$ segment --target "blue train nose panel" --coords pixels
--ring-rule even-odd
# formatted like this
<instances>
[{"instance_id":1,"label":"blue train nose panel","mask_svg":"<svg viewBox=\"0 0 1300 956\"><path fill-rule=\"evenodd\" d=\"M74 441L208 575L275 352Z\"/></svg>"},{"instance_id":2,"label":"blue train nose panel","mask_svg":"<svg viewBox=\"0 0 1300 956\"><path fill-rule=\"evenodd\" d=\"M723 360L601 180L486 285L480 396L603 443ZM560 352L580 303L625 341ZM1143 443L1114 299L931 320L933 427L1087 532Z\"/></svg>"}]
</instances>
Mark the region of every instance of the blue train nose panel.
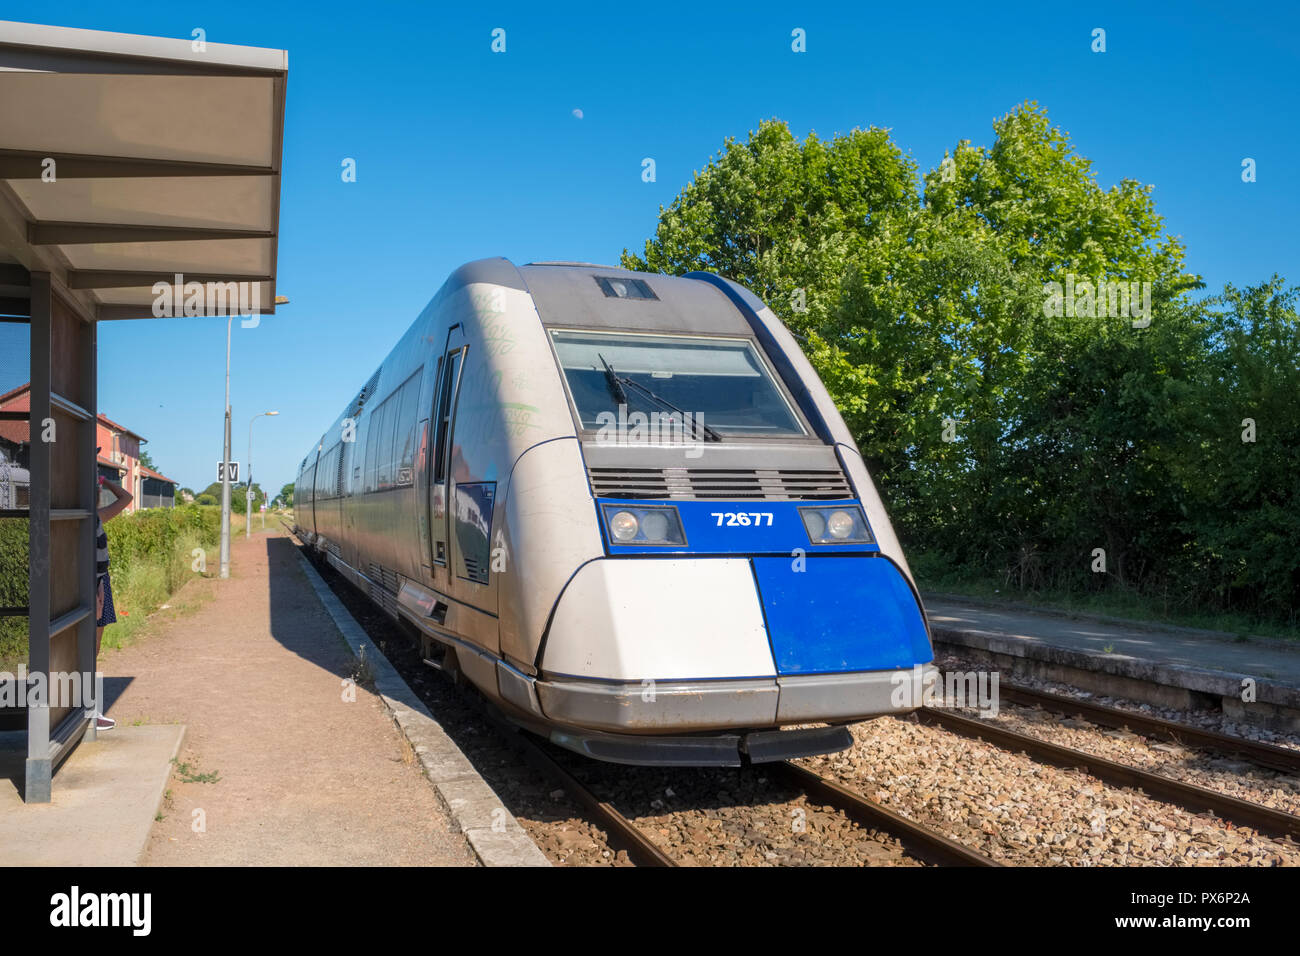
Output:
<instances>
[{"instance_id":1,"label":"blue train nose panel","mask_svg":"<svg viewBox=\"0 0 1300 956\"><path fill-rule=\"evenodd\" d=\"M785 675L863 671L908 668L933 658L921 611L904 576L888 559L867 557L809 557L803 560L804 570L797 572L793 558L757 557L752 559L778 674Z\"/></svg>"}]
</instances>

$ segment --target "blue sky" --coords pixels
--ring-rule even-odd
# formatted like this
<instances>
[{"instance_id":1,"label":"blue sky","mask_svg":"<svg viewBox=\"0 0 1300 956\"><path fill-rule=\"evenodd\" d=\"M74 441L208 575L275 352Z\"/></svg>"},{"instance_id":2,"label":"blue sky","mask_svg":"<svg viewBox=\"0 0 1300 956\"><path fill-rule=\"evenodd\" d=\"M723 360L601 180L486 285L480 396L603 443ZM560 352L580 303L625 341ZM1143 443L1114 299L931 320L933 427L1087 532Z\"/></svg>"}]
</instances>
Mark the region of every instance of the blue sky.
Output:
<instances>
[{"instance_id":1,"label":"blue sky","mask_svg":"<svg viewBox=\"0 0 1300 956\"><path fill-rule=\"evenodd\" d=\"M895 4L881 11L862 4L600 4L549 9L540 4L332 3L59 3L9 0L0 16L14 20L182 38L202 26L209 41L288 49L290 60L280 229L279 289L292 303L253 329L234 328L232 387L235 457L245 460L249 418L271 408L281 413L255 425L255 477L271 491L294 478L298 461L457 264L485 256L615 262L625 246L640 250L659 213L729 136L742 138L765 117L785 119L798 136L882 125L925 171L960 139L991 143L991 121L1028 98L1040 102L1090 160L1103 187L1128 176L1154 185L1157 208L1188 247L1188 265L1217 290L1226 281L1252 284L1277 272L1300 284L1300 134L1297 124L1300 17L1291 6L1172 3L1132 13L1126 4L1051 5ZM221 448L225 321L171 318L100 326L100 411L144 435L158 468L190 488L211 483ZM357 183L341 182L342 158L358 160ZM507 29L507 53L489 51L494 27ZM1241 182L1242 158L1257 160L1257 183ZM642 157L656 159L657 182L641 181ZM793 28L807 33L807 53L790 52ZM1106 29L1107 52L1091 53L1091 32Z\"/></svg>"}]
</instances>

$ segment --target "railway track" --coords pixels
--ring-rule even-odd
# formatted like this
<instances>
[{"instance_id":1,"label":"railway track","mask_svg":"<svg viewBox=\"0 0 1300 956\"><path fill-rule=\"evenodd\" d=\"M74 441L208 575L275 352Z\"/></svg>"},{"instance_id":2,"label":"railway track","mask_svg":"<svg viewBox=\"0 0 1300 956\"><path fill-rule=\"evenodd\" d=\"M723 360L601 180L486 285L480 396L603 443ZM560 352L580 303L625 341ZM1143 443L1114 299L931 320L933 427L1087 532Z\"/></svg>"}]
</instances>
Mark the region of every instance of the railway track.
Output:
<instances>
[{"instance_id":1,"label":"railway track","mask_svg":"<svg viewBox=\"0 0 1300 956\"><path fill-rule=\"evenodd\" d=\"M1300 774L1300 751L1222 733L1060 695L1002 681L999 686L999 696L1004 701L1024 706L1040 707L1047 711L1070 716L1079 716L1098 725L1129 730L1151 737L1239 756L1261 767Z\"/></svg>"},{"instance_id":2,"label":"railway track","mask_svg":"<svg viewBox=\"0 0 1300 956\"><path fill-rule=\"evenodd\" d=\"M1050 743L1035 737L995 726L988 721L964 716L949 711L926 707L915 712L916 720L973 739L981 740L1011 752L1021 752L1035 760L1065 769L1079 769L1110 785L1136 789L1148 795L1195 812L1208 812L1239 826L1247 826L1270 836L1300 839L1300 817L1243 800L1203 787L1175 780L1165 776L1100 757L1087 752Z\"/></svg>"},{"instance_id":3,"label":"railway track","mask_svg":"<svg viewBox=\"0 0 1300 956\"><path fill-rule=\"evenodd\" d=\"M633 821L621 813L612 803L600 799L593 791L570 774L538 746L525 738L521 733L513 733L507 728L499 728L511 746L530 766L554 780L580 805L587 810L606 833L612 848L624 850L636 865L651 867L674 867L679 865L647 837Z\"/></svg>"},{"instance_id":4,"label":"railway track","mask_svg":"<svg viewBox=\"0 0 1300 956\"><path fill-rule=\"evenodd\" d=\"M929 827L908 818L829 778L791 762L782 762L774 766L789 782L844 813L858 823L883 830L895 836L908 852L920 859L938 866L1003 866L999 862Z\"/></svg>"},{"instance_id":5,"label":"railway track","mask_svg":"<svg viewBox=\"0 0 1300 956\"><path fill-rule=\"evenodd\" d=\"M861 825L888 833L913 857L936 866L1002 866L999 862L946 836L937 830L914 821L828 778L790 762L778 762L764 767L775 777L838 811ZM623 814L611 803L602 799L522 734L514 734L511 744L531 766L555 780L578 803L592 814L609 836L611 845L627 852L630 859L638 865L656 867L678 866L677 862L654 843L633 820Z\"/></svg>"}]
</instances>

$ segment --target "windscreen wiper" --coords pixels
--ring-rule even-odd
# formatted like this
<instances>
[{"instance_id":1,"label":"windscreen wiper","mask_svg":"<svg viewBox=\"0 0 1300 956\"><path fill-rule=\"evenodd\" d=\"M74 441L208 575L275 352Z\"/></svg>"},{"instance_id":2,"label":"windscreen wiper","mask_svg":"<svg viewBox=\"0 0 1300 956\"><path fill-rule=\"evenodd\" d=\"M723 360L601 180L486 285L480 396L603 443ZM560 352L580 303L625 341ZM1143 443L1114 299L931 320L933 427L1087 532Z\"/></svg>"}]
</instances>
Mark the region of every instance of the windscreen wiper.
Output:
<instances>
[{"instance_id":1,"label":"windscreen wiper","mask_svg":"<svg viewBox=\"0 0 1300 956\"><path fill-rule=\"evenodd\" d=\"M722 436L715 430L706 424L698 417L685 411L673 403L657 394L645 386L629 378L625 377L622 381L626 384L636 389L652 400L667 408L680 414L684 422L689 420L694 426L702 432L709 441L722 442Z\"/></svg>"},{"instance_id":2,"label":"windscreen wiper","mask_svg":"<svg viewBox=\"0 0 1300 956\"><path fill-rule=\"evenodd\" d=\"M618 375L601 353L597 353L605 369L605 376L613 397L623 405L628 405L628 398L624 386L631 386L662 406L676 412L682 416L683 423L688 420L702 432L709 441L721 442L722 438L720 434L697 418L629 377Z\"/></svg>"},{"instance_id":3,"label":"windscreen wiper","mask_svg":"<svg viewBox=\"0 0 1300 956\"><path fill-rule=\"evenodd\" d=\"M618 377L600 352L598 356L604 366L604 374L611 393L615 400L621 404L628 405L628 398L625 390Z\"/></svg>"}]
</instances>

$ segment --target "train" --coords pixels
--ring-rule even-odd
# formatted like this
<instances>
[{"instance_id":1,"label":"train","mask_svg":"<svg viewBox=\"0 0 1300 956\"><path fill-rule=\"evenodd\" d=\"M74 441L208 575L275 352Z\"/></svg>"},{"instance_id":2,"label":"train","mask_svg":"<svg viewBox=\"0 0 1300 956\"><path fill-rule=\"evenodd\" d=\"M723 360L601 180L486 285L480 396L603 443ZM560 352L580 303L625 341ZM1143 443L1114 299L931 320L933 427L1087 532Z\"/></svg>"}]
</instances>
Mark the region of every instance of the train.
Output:
<instances>
[{"instance_id":1,"label":"train","mask_svg":"<svg viewBox=\"0 0 1300 956\"><path fill-rule=\"evenodd\" d=\"M714 273L653 274L582 262L515 263L492 257L458 267L302 460L294 485L294 530L315 559L326 562L419 640L425 661L471 683L501 715L554 743L597 760L636 765L735 766L839 751L851 745L850 723L915 709L920 685L934 675L930 627L911 571L865 462L825 387L782 320L745 286Z\"/></svg>"}]
</instances>

